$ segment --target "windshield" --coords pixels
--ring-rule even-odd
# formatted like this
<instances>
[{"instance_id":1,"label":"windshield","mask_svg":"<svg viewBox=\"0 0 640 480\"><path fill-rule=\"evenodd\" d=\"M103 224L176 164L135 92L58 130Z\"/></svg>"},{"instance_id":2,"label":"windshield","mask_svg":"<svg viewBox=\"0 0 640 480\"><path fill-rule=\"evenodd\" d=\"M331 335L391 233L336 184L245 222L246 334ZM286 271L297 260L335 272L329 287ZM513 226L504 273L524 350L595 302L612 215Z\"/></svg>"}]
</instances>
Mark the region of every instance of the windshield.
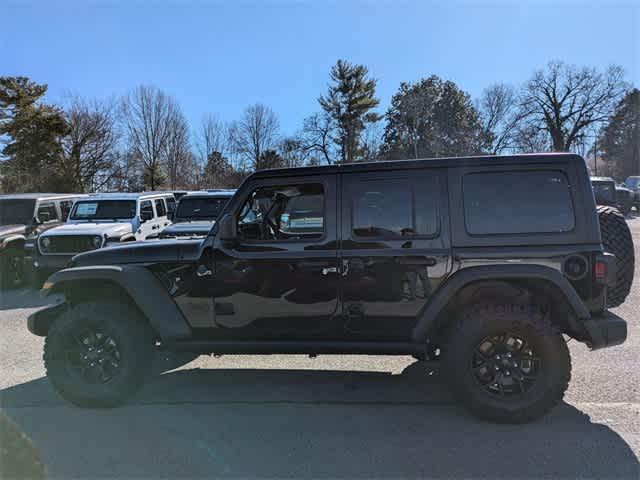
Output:
<instances>
[{"instance_id":1,"label":"windshield","mask_svg":"<svg viewBox=\"0 0 640 480\"><path fill-rule=\"evenodd\" d=\"M179 202L176 214L176 220L188 220L192 219L213 220L217 218L228 201L232 197L213 197L185 198L183 197Z\"/></svg>"},{"instance_id":2,"label":"windshield","mask_svg":"<svg viewBox=\"0 0 640 480\"><path fill-rule=\"evenodd\" d=\"M625 185L626 185L633 188L637 188L640 184L640 177L634 176L635 177L630 177L625 181Z\"/></svg>"},{"instance_id":3,"label":"windshield","mask_svg":"<svg viewBox=\"0 0 640 480\"><path fill-rule=\"evenodd\" d=\"M34 214L35 200L25 200L5 199L0 201L0 225L25 224L30 223L33 218Z\"/></svg>"},{"instance_id":4,"label":"windshield","mask_svg":"<svg viewBox=\"0 0 640 480\"><path fill-rule=\"evenodd\" d=\"M74 206L70 216L70 220L104 220L127 219L135 217L136 213L136 200L99 200L97 201L85 201L77 202Z\"/></svg>"}]
</instances>

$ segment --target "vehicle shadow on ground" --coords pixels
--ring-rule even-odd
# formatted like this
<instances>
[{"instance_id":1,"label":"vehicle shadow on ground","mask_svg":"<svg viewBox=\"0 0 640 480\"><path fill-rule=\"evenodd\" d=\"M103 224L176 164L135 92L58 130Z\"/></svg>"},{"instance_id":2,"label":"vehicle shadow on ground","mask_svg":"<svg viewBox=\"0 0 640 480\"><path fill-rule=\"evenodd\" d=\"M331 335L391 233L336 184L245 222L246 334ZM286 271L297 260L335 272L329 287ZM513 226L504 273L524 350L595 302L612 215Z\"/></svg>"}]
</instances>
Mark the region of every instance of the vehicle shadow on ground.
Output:
<instances>
[{"instance_id":1,"label":"vehicle shadow on ground","mask_svg":"<svg viewBox=\"0 0 640 480\"><path fill-rule=\"evenodd\" d=\"M39 292L39 290L30 289L31 288L26 288L6 289L0 290L0 311L6 310L28 308L37 308L56 303L62 300L62 297L56 295L49 297L42 297Z\"/></svg>"},{"instance_id":2,"label":"vehicle shadow on ground","mask_svg":"<svg viewBox=\"0 0 640 480\"><path fill-rule=\"evenodd\" d=\"M90 410L69 406L54 393L45 377L0 391L2 409L34 440L53 478L84 477L202 478L279 477L363 478L472 477L476 478L609 477L637 479L639 462L625 440L607 426L591 422L588 416L565 402L542 420L526 425L495 425L476 420L455 405L436 374L432 376L417 362L398 375L380 372L349 371L197 369L173 371L157 377L126 406L110 410Z\"/></svg>"}]
</instances>

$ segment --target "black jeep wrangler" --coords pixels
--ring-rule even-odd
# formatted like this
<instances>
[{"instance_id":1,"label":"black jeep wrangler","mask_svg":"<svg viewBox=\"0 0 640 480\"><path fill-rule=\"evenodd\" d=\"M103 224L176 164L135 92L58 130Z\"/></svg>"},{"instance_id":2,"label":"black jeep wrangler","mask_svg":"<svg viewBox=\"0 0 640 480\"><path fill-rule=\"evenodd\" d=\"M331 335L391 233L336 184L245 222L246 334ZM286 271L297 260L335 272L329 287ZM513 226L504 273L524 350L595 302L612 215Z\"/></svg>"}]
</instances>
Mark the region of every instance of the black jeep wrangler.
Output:
<instances>
[{"instance_id":1,"label":"black jeep wrangler","mask_svg":"<svg viewBox=\"0 0 640 480\"><path fill-rule=\"evenodd\" d=\"M103 249L75 256L70 267L54 274L44 283L43 292L64 294L65 303L34 313L28 320L29 331L46 337L44 359L48 376L60 395L80 406L106 407L122 403L147 377L157 350L211 354L360 354L405 355L440 363L439 371L457 397L477 416L500 422L524 422L543 415L561 400L570 380L571 362L566 342L569 336L596 349L620 344L626 339L626 322L608 310L608 290L616 285L616 256L604 251L593 193L583 158L569 154L481 157L368 163L260 171L247 178L204 240L146 242Z\"/></svg>"}]
</instances>

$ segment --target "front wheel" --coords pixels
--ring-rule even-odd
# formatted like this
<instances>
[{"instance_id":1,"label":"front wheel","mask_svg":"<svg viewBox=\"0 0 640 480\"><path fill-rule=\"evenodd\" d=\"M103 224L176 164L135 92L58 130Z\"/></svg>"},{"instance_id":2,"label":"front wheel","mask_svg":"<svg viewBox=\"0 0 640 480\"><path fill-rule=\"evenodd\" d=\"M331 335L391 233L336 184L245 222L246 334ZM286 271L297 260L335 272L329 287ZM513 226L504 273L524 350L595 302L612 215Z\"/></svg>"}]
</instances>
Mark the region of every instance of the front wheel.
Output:
<instances>
[{"instance_id":1,"label":"front wheel","mask_svg":"<svg viewBox=\"0 0 640 480\"><path fill-rule=\"evenodd\" d=\"M6 289L20 287L24 282L24 252L14 248L9 248L0 259L0 288Z\"/></svg>"},{"instance_id":2,"label":"front wheel","mask_svg":"<svg viewBox=\"0 0 640 480\"><path fill-rule=\"evenodd\" d=\"M444 354L443 371L453 393L475 416L498 423L522 423L533 420L545 414L561 401L570 381L571 365L569 351L562 335L534 305L500 305L477 305L463 312L453 328Z\"/></svg>"},{"instance_id":3,"label":"front wheel","mask_svg":"<svg viewBox=\"0 0 640 480\"><path fill-rule=\"evenodd\" d=\"M155 352L153 332L137 311L124 305L104 302L87 302L69 306L51 325L45 342L44 359L47 375L58 393L71 403L84 407L114 407L124 402L143 382L150 370Z\"/></svg>"}]
</instances>

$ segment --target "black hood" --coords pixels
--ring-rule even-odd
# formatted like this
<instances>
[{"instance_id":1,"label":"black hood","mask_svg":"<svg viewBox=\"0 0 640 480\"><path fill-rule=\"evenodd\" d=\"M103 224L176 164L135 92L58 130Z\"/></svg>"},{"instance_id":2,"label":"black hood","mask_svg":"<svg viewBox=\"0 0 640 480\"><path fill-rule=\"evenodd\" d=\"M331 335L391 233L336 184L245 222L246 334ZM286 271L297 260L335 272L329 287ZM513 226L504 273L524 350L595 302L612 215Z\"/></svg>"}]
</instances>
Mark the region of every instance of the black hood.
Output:
<instances>
[{"instance_id":1,"label":"black hood","mask_svg":"<svg viewBox=\"0 0 640 480\"><path fill-rule=\"evenodd\" d=\"M155 240L127 243L120 245L95 250L76 255L72 260L73 266L126 264L135 263L145 264L161 262L172 262L193 261L198 260L203 239L193 240Z\"/></svg>"},{"instance_id":2,"label":"black hood","mask_svg":"<svg viewBox=\"0 0 640 480\"><path fill-rule=\"evenodd\" d=\"M170 225L162 230L159 235L161 238L165 237L184 236L205 236L208 234L215 222L213 221L191 221L187 222L181 222Z\"/></svg>"}]
</instances>

